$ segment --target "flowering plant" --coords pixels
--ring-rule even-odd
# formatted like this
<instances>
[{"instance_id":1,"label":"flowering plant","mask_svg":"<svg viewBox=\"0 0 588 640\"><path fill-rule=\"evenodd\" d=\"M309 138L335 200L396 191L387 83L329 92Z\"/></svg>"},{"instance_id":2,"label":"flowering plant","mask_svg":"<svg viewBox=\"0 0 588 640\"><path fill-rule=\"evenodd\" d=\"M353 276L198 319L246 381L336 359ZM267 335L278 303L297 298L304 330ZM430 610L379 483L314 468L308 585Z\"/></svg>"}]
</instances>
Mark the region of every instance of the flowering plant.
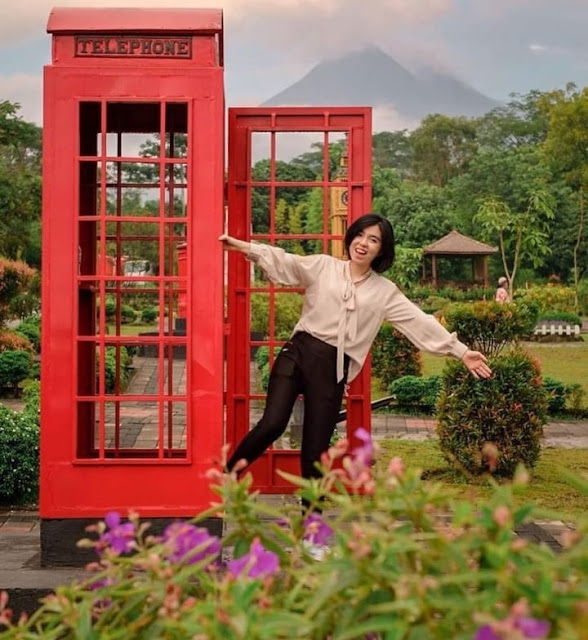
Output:
<instances>
[{"instance_id":1,"label":"flowering plant","mask_svg":"<svg viewBox=\"0 0 588 640\"><path fill-rule=\"evenodd\" d=\"M588 520L580 521L565 539L561 553L517 537L512 531L533 515L532 506L513 508L512 493L522 489L528 474L520 470L512 487L496 485L493 495L482 505L456 499L442 486L423 482L419 470L406 470L401 459L381 460L367 431L357 433L362 445L349 454L347 441L341 440L322 457L323 477L310 480L287 476L310 508L302 510L299 504L272 507L251 490L251 475L224 474L213 468L207 478L215 483L220 501L193 521L170 524L161 537L149 536L148 526L133 513L125 520L113 512L94 527L95 539L81 542L96 548L98 557L86 582L58 588L29 619L11 621L6 598L0 599L1 639L136 639L360 640L521 640L527 638L587 639L588 624ZM208 533L198 521L222 514L227 530L222 541ZM319 545L328 545L319 562L312 551ZM577 486L588 493L588 483L576 478Z\"/></svg>"}]
</instances>

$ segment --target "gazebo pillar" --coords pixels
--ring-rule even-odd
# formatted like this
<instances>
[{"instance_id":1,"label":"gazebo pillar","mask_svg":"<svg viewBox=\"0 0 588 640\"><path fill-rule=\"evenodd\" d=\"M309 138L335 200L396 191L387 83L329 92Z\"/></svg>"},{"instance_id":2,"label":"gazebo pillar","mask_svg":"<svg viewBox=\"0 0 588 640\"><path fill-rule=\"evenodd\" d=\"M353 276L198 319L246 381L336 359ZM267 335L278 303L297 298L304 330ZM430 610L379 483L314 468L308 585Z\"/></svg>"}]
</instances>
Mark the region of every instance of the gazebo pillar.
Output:
<instances>
[{"instance_id":1,"label":"gazebo pillar","mask_svg":"<svg viewBox=\"0 0 588 640\"><path fill-rule=\"evenodd\" d=\"M437 274L437 257L434 253L432 256L432 279L433 289L437 289L438 285Z\"/></svg>"}]
</instances>

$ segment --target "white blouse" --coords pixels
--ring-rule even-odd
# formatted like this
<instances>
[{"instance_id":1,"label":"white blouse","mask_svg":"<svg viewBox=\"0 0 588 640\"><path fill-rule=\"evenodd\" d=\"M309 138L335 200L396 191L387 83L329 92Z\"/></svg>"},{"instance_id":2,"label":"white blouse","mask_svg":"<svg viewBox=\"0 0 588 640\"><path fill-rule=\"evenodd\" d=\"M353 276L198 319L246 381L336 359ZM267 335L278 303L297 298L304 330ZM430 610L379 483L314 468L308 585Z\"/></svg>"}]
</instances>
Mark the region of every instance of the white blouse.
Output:
<instances>
[{"instance_id":1,"label":"white blouse","mask_svg":"<svg viewBox=\"0 0 588 640\"><path fill-rule=\"evenodd\" d=\"M301 316L292 333L303 331L337 348L337 381L344 378L344 353L350 357L348 382L352 381L359 373L383 321L388 321L411 341L420 350L443 356L450 355L460 360L469 348L459 341L455 333L450 333L432 316L426 314L403 295L394 283L372 271L359 287L354 285L350 276L349 261L322 254L303 256L291 254L278 247L251 242L248 259L256 263L273 282L289 286L297 286L305 288L303 307Z\"/></svg>"}]
</instances>

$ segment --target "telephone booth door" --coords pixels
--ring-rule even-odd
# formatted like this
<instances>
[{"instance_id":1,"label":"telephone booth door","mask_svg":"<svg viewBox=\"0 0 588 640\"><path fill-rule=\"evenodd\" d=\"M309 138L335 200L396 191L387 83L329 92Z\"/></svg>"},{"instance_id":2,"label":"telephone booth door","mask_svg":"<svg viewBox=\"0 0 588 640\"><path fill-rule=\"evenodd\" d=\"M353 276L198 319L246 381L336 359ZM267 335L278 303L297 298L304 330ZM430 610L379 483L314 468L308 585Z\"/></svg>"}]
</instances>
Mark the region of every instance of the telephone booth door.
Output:
<instances>
[{"instance_id":1,"label":"telephone booth door","mask_svg":"<svg viewBox=\"0 0 588 640\"><path fill-rule=\"evenodd\" d=\"M70 523L101 518L112 509L126 516L131 508L149 520L191 517L208 507L214 496L203 474L221 453L223 414L223 253L217 239L223 228L223 165L224 109L222 58L213 27L221 29L220 13L127 11L56 10L49 22L54 35L53 64L45 68L43 271L43 339L41 423L41 486L40 503L42 550L66 536L71 543L65 555L70 561L83 526L70 535L63 530ZM171 34L153 35L164 28L170 20Z\"/></svg>"},{"instance_id":2,"label":"telephone booth door","mask_svg":"<svg viewBox=\"0 0 588 640\"><path fill-rule=\"evenodd\" d=\"M228 234L238 238L272 244L294 253L305 254L322 252L344 258L344 236L348 224L371 209L371 109L362 107L308 108L281 107L277 108L233 108L229 113ZM269 369L280 347L289 337L301 311L302 293L300 289L273 284L241 254L228 252L227 376L227 442L234 446L258 420L262 412ZM290 493L294 489L276 471L300 474L299 455L303 400L298 398L287 432L252 467L255 488L267 493ZM345 402L346 424L339 424L338 431L355 443L353 434L359 426L370 429L370 372L368 362L352 384Z\"/></svg>"}]
</instances>

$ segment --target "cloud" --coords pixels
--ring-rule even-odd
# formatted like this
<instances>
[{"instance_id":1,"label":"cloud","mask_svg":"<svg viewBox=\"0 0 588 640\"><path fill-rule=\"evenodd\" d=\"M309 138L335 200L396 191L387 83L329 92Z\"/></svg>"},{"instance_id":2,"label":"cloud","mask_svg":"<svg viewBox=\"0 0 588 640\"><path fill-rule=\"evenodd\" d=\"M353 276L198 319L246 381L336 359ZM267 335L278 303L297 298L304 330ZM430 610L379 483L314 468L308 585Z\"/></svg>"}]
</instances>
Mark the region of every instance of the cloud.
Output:
<instances>
[{"instance_id":1,"label":"cloud","mask_svg":"<svg viewBox=\"0 0 588 640\"><path fill-rule=\"evenodd\" d=\"M25 121L33 122L41 126L42 120L43 105L42 98L42 78L40 74L30 74L19 73L0 77L0 95L3 99L20 104L21 108L18 113Z\"/></svg>"},{"instance_id":2,"label":"cloud","mask_svg":"<svg viewBox=\"0 0 588 640\"><path fill-rule=\"evenodd\" d=\"M173 0L173 7L184 8L209 7L216 4L224 9L224 17L229 28L245 30L245 34L255 38L252 42L264 42L270 45L279 44L300 51L317 51L334 50L357 39L380 42L389 38L393 32L407 26L427 23L452 9L454 0L371 0L367 3L363 0L218 0L212 3L208 0ZM56 4L55 0L25 0L17 3L3 1L0 7L0 46L5 48L44 33L49 12ZM58 5L65 7L96 7L113 8L120 7L122 0L59 0ZM125 0L124 7L162 7L162 0Z\"/></svg>"}]
</instances>

